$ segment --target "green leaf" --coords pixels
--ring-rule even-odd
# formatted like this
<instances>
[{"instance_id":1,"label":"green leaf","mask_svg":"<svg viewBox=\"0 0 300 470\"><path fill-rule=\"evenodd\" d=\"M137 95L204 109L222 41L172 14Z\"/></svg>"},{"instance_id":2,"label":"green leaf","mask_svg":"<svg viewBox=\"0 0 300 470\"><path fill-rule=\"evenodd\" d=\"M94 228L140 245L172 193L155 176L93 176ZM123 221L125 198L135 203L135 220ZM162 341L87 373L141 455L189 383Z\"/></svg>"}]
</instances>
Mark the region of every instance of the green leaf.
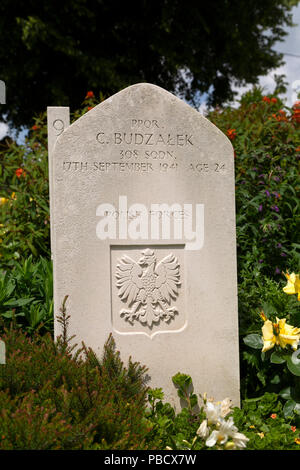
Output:
<instances>
[{"instance_id":1,"label":"green leaf","mask_svg":"<svg viewBox=\"0 0 300 470\"><path fill-rule=\"evenodd\" d=\"M255 349L262 349L263 347L263 341L261 336L257 334L250 334L246 336L243 340L246 345Z\"/></svg>"},{"instance_id":2,"label":"green leaf","mask_svg":"<svg viewBox=\"0 0 300 470\"><path fill-rule=\"evenodd\" d=\"M191 408L192 408L198 404L198 399L196 394L191 393L190 396L190 404Z\"/></svg>"},{"instance_id":3,"label":"green leaf","mask_svg":"<svg viewBox=\"0 0 300 470\"><path fill-rule=\"evenodd\" d=\"M288 400L284 406L283 408L283 412L286 419L287 418L290 416L293 416L293 414L296 403L294 400Z\"/></svg>"},{"instance_id":4,"label":"green leaf","mask_svg":"<svg viewBox=\"0 0 300 470\"><path fill-rule=\"evenodd\" d=\"M277 364L281 364L287 361L286 360L286 359L280 355L281 354L276 351L274 351L271 355L270 359L271 363Z\"/></svg>"},{"instance_id":5,"label":"green leaf","mask_svg":"<svg viewBox=\"0 0 300 470\"><path fill-rule=\"evenodd\" d=\"M12 308L16 307L20 307L25 305L35 300L34 298L24 298L22 299L12 299L4 303L5 306L12 307Z\"/></svg>"},{"instance_id":6,"label":"green leaf","mask_svg":"<svg viewBox=\"0 0 300 470\"><path fill-rule=\"evenodd\" d=\"M284 399L286 400L290 400L291 398L291 387L288 387L280 391L279 395Z\"/></svg>"},{"instance_id":7,"label":"green leaf","mask_svg":"<svg viewBox=\"0 0 300 470\"><path fill-rule=\"evenodd\" d=\"M177 374L172 377L172 380L175 385L184 389L191 385L192 381L191 377L189 375L181 373L178 372Z\"/></svg>"},{"instance_id":8,"label":"green leaf","mask_svg":"<svg viewBox=\"0 0 300 470\"><path fill-rule=\"evenodd\" d=\"M300 361L297 359L293 358L292 354L291 356L287 356L287 364L289 371L293 374L297 376L300 376Z\"/></svg>"},{"instance_id":9,"label":"green leaf","mask_svg":"<svg viewBox=\"0 0 300 470\"><path fill-rule=\"evenodd\" d=\"M148 390L148 394L149 398L153 398L157 400L162 400L164 398L164 394L162 390L162 388L153 388Z\"/></svg>"},{"instance_id":10,"label":"green leaf","mask_svg":"<svg viewBox=\"0 0 300 470\"><path fill-rule=\"evenodd\" d=\"M277 373L270 381L270 383L275 384L279 384L280 382L280 377Z\"/></svg>"},{"instance_id":11,"label":"green leaf","mask_svg":"<svg viewBox=\"0 0 300 470\"><path fill-rule=\"evenodd\" d=\"M262 309L268 318L270 318L272 316L277 314L276 310L273 305L267 302L263 302L262 307Z\"/></svg>"}]
</instances>

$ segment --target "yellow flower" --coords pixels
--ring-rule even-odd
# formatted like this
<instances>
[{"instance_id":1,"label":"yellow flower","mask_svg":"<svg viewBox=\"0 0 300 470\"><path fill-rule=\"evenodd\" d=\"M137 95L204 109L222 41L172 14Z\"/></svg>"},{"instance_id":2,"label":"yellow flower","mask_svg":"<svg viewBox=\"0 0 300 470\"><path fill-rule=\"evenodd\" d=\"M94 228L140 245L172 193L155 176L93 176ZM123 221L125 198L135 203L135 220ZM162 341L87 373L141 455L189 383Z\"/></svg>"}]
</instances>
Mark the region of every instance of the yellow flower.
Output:
<instances>
[{"instance_id":1,"label":"yellow flower","mask_svg":"<svg viewBox=\"0 0 300 470\"><path fill-rule=\"evenodd\" d=\"M295 438L295 440L294 440L296 444L300 445L300 438Z\"/></svg>"},{"instance_id":2,"label":"yellow flower","mask_svg":"<svg viewBox=\"0 0 300 470\"><path fill-rule=\"evenodd\" d=\"M276 343L276 338L274 334L273 328L273 324L270 320L266 320L262 328L264 346L263 347L262 352L265 352L272 348L273 348Z\"/></svg>"},{"instance_id":3,"label":"yellow flower","mask_svg":"<svg viewBox=\"0 0 300 470\"><path fill-rule=\"evenodd\" d=\"M259 433L257 433L260 438L263 439L265 436L263 432Z\"/></svg>"},{"instance_id":4,"label":"yellow flower","mask_svg":"<svg viewBox=\"0 0 300 470\"><path fill-rule=\"evenodd\" d=\"M0 205L2 205L6 203L7 201L8 203L8 199L4 197L0 197Z\"/></svg>"},{"instance_id":5,"label":"yellow flower","mask_svg":"<svg viewBox=\"0 0 300 470\"><path fill-rule=\"evenodd\" d=\"M262 328L264 346L263 347L262 352L265 352L273 348L275 344L281 346L279 347L284 348L289 344L292 348L292 349L296 350L300 339L300 328L297 328L286 323L286 319L280 319L276 318L276 323L272 323L270 320L266 320Z\"/></svg>"},{"instance_id":6,"label":"yellow flower","mask_svg":"<svg viewBox=\"0 0 300 470\"><path fill-rule=\"evenodd\" d=\"M285 273L284 274L287 280L288 281L286 286L284 288L283 286L283 291L287 294L298 294L298 301L300 301L300 283L299 274L291 273L293 274Z\"/></svg>"}]
</instances>

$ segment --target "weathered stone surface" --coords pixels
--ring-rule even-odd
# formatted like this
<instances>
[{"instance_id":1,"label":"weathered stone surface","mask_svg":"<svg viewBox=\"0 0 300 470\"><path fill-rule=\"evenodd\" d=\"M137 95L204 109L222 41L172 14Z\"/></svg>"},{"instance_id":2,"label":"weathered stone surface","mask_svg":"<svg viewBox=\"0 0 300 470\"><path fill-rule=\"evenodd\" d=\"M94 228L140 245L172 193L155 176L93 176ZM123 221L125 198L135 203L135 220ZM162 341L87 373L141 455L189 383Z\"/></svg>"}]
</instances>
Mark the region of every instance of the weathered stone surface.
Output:
<instances>
[{"instance_id":1,"label":"weathered stone surface","mask_svg":"<svg viewBox=\"0 0 300 470\"><path fill-rule=\"evenodd\" d=\"M179 371L191 375L196 393L206 392L217 400L229 396L239 405L239 370L234 187L234 165L232 144L223 133L191 107L159 87L148 84L137 84L123 90L97 106L75 122L58 137L52 156L52 213L55 308L56 315L65 295L69 295L67 306L70 316L70 333L100 353L111 331L125 361L129 355L148 366L152 387L163 387L167 400L177 404L177 394L170 378ZM61 331L56 321L56 336Z\"/></svg>"},{"instance_id":2,"label":"weathered stone surface","mask_svg":"<svg viewBox=\"0 0 300 470\"><path fill-rule=\"evenodd\" d=\"M6 346L4 341L0 340L0 365L2 364L6 364Z\"/></svg>"},{"instance_id":3,"label":"weathered stone surface","mask_svg":"<svg viewBox=\"0 0 300 470\"><path fill-rule=\"evenodd\" d=\"M54 220L53 216L52 211L54 205L52 202L53 189L52 188L53 184L52 165L53 160L52 155L53 150L57 139L64 131L70 124L70 112L68 107L47 107L47 120L48 142L48 152L49 160L48 158L49 174L49 188L50 210L50 220ZM53 243L52 239L53 237L53 224L51 224L51 247Z\"/></svg>"}]
</instances>

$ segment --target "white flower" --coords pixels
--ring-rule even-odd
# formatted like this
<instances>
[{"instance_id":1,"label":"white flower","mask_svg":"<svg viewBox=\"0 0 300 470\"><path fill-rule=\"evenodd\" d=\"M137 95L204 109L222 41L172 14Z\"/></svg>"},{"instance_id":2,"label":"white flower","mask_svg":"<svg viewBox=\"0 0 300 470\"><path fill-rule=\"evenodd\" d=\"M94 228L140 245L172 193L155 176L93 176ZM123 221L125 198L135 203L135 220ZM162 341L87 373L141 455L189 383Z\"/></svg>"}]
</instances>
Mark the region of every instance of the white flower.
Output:
<instances>
[{"instance_id":1,"label":"white flower","mask_svg":"<svg viewBox=\"0 0 300 470\"><path fill-rule=\"evenodd\" d=\"M223 418L229 414L232 410L232 402L229 398L225 398L221 403L221 417L223 417Z\"/></svg>"},{"instance_id":2,"label":"white flower","mask_svg":"<svg viewBox=\"0 0 300 470\"><path fill-rule=\"evenodd\" d=\"M207 424L207 420L204 420L199 427L196 433L197 435L203 439L204 439L208 436L209 432L209 429Z\"/></svg>"},{"instance_id":3,"label":"white flower","mask_svg":"<svg viewBox=\"0 0 300 470\"><path fill-rule=\"evenodd\" d=\"M225 439L223 442L223 436L218 432L220 431L214 430L206 441L206 446L211 447L213 447L217 442L221 443L225 443L226 441Z\"/></svg>"},{"instance_id":4,"label":"white flower","mask_svg":"<svg viewBox=\"0 0 300 470\"><path fill-rule=\"evenodd\" d=\"M240 433L236 433L232 436L234 444L238 448L245 448L247 443L249 440L244 434Z\"/></svg>"},{"instance_id":5,"label":"white flower","mask_svg":"<svg viewBox=\"0 0 300 470\"><path fill-rule=\"evenodd\" d=\"M205 409L205 411L208 422L209 425L213 424L217 424L221 416L220 417L221 412L221 408L220 405L211 402L207 402Z\"/></svg>"},{"instance_id":6,"label":"white flower","mask_svg":"<svg viewBox=\"0 0 300 470\"><path fill-rule=\"evenodd\" d=\"M219 425L218 429L213 431L206 441L206 445L209 447L213 447L216 444L224 444L227 442L228 438L232 438L234 444L236 448L245 448L247 443L249 439L241 433L237 432L238 430L234 424L232 416L226 422L222 417L219 421Z\"/></svg>"},{"instance_id":7,"label":"white flower","mask_svg":"<svg viewBox=\"0 0 300 470\"><path fill-rule=\"evenodd\" d=\"M209 447L213 447L216 443L221 444L223 444L227 442L228 438L233 436L238 430L234 424L232 416L226 421L220 417L219 422L219 426L217 430L214 430L206 441L206 445Z\"/></svg>"},{"instance_id":8,"label":"white flower","mask_svg":"<svg viewBox=\"0 0 300 470\"><path fill-rule=\"evenodd\" d=\"M208 401L206 404L205 408L205 412L208 420L208 424L217 424L220 418L223 418L229 414L232 410L231 408L232 406L231 400L228 398L226 398L220 402L216 402L216 403Z\"/></svg>"}]
</instances>

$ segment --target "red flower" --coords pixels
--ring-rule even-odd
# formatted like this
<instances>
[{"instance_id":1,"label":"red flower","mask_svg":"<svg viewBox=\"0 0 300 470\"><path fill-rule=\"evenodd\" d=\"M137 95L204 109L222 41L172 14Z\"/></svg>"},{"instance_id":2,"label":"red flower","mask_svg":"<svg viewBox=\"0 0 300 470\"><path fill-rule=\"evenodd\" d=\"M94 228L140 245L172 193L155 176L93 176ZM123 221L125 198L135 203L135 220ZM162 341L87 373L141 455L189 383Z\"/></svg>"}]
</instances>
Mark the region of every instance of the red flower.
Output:
<instances>
[{"instance_id":1,"label":"red flower","mask_svg":"<svg viewBox=\"0 0 300 470\"><path fill-rule=\"evenodd\" d=\"M262 98L262 101L270 103L270 101L271 101L269 97L265 96Z\"/></svg>"},{"instance_id":2,"label":"red flower","mask_svg":"<svg viewBox=\"0 0 300 470\"><path fill-rule=\"evenodd\" d=\"M295 150L296 152L300 152L300 146L298 146Z\"/></svg>"},{"instance_id":3,"label":"red flower","mask_svg":"<svg viewBox=\"0 0 300 470\"><path fill-rule=\"evenodd\" d=\"M272 117L278 121L288 121L288 119L286 115L286 112L283 110L279 110L278 113L278 115L274 114L272 114Z\"/></svg>"},{"instance_id":4,"label":"red flower","mask_svg":"<svg viewBox=\"0 0 300 470\"><path fill-rule=\"evenodd\" d=\"M272 413L274 414L270 414L272 415L270 416L272 419L276 419L277 418L277 414L276 413Z\"/></svg>"},{"instance_id":5,"label":"red flower","mask_svg":"<svg viewBox=\"0 0 300 470\"><path fill-rule=\"evenodd\" d=\"M94 98L94 92L92 91L88 91L85 98L86 99Z\"/></svg>"},{"instance_id":6,"label":"red flower","mask_svg":"<svg viewBox=\"0 0 300 470\"><path fill-rule=\"evenodd\" d=\"M277 102L277 98L273 97L272 99L271 97L271 102L276 103Z\"/></svg>"},{"instance_id":7,"label":"red flower","mask_svg":"<svg viewBox=\"0 0 300 470\"><path fill-rule=\"evenodd\" d=\"M90 106L88 107L88 111L89 111L94 108Z\"/></svg>"},{"instance_id":8,"label":"red flower","mask_svg":"<svg viewBox=\"0 0 300 470\"><path fill-rule=\"evenodd\" d=\"M298 123L300 123L300 101L296 101L293 106L293 112L292 119L296 121Z\"/></svg>"},{"instance_id":9,"label":"red flower","mask_svg":"<svg viewBox=\"0 0 300 470\"><path fill-rule=\"evenodd\" d=\"M19 178L23 175L24 177L26 174L26 172L21 168L17 168L19 169L16 169L15 173L18 178Z\"/></svg>"},{"instance_id":10,"label":"red flower","mask_svg":"<svg viewBox=\"0 0 300 470\"><path fill-rule=\"evenodd\" d=\"M297 430L296 426L291 426L291 428L292 432L296 432L296 428Z\"/></svg>"},{"instance_id":11,"label":"red flower","mask_svg":"<svg viewBox=\"0 0 300 470\"><path fill-rule=\"evenodd\" d=\"M39 129L39 126L35 125L34 126L33 125L31 129L35 131Z\"/></svg>"},{"instance_id":12,"label":"red flower","mask_svg":"<svg viewBox=\"0 0 300 470\"><path fill-rule=\"evenodd\" d=\"M231 140L235 139L237 135L236 133L236 129L228 129L226 134L229 139Z\"/></svg>"}]
</instances>

